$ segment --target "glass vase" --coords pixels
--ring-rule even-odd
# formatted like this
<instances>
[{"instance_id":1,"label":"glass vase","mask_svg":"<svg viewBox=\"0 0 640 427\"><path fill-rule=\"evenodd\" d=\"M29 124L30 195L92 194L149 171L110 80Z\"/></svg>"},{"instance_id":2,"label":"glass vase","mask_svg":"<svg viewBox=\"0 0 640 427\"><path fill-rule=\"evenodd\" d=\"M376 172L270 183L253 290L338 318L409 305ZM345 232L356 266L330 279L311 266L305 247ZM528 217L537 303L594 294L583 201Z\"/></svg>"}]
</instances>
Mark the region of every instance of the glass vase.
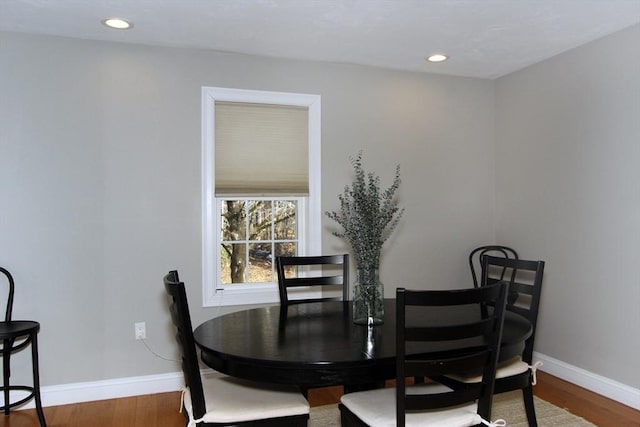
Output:
<instances>
[{"instance_id":1,"label":"glass vase","mask_svg":"<svg viewBox=\"0 0 640 427\"><path fill-rule=\"evenodd\" d=\"M356 282L353 288L353 322L357 324L372 326L373 325L382 324L384 320L384 288L379 279L379 273L378 269L357 269L356 276Z\"/></svg>"}]
</instances>

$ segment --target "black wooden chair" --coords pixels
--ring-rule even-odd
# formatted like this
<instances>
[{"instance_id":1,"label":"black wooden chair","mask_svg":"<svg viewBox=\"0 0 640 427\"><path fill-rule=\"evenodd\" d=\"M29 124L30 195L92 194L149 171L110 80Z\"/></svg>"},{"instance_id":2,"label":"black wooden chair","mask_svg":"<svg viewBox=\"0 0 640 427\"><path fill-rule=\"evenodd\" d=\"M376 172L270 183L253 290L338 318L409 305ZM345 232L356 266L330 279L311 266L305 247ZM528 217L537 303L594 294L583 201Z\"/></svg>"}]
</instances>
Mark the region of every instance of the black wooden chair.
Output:
<instances>
[{"instance_id":1,"label":"black wooden chair","mask_svg":"<svg viewBox=\"0 0 640 427\"><path fill-rule=\"evenodd\" d=\"M483 288L436 291L397 289L396 296L396 388L384 388L342 395L340 406L342 426L417 426L460 427L477 425L490 417L494 380L504 317L507 284L497 283ZM407 323L407 312L420 313L416 310L447 310L462 305L477 305L476 315L459 324L450 324L416 325ZM453 389L434 382L405 386L405 378L415 376L432 377L454 372L461 372L474 368L483 372L481 382ZM418 355L406 355L406 349L422 342L461 342L456 340L464 340L461 346L464 356L457 350L454 355L445 351L436 357L422 358ZM489 425L505 425L501 420Z\"/></svg>"},{"instance_id":2,"label":"black wooden chair","mask_svg":"<svg viewBox=\"0 0 640 427\"><path fill-rule=\"evenodd\" d=\"M309 287L314 286L322 287L323 292L330 291L331 287L340 289L344 301L348 300L349 284L349 254L341 255L309 256L284 256L276 257L276 267L278 275L279 292L281 305L285 307L292 304L323 301L339 298L337 297L329 297L298 299L290 298L289 292L291 288Z\"/></svg>"},{"instance_id":3,"label":"black wooden chair","mask_svg":"<svg viewBox=\"0 0 640 427\"><path fill-rule=\"evenodd\" d=\"M171 298L170 310L173 323L177 330L176 338L178 342L182 358L182 365L186 386L183 392L183 406L188 420L187 427L204 426L271 426L302 427L307 425L309 414L309 404L296 387L289 387L251 382L227 376L201 376L184 284L179 279L177 271L171 271L164 278L164 286L167 293Z\"/></svg>"},{"instance_id":4,"label":"black wooden chair","mask_svg":"<svg viewBox=\"0 0 640 427\"><path fill-rule=\"evenodd\" d=\"M536 382L536 369L541 366L541 362L533 362L533 352L537 320L540 302L542 282L545 263L541 261L534 261L500 258L487 256L484 260L483 270L488 271L495 267L506 271L506 276L509 281L509 299L506 309L515 312L528 319L532 326L532 334L526 341L522 355L499 364L496 375L495 393L500 393L517 390L522 390L526 413L528 422L531 427L537 426L533 396L533 387ZM476 382L480 380L478 373L469 373L448 377L456 382L442 381L453 387ZM515 293L517 297L513 302L511 296ZM487 282L485 277L482 282Z\"/></svg>"},{"instance_id":5,"label":"black wooden chair","mask_svg":"<svg viewBox=\"0 0 640 427\"><path fill-rule=\"evenodd\" d=\"M482 280L485 276L482 267L482 261L485 256L501 257L511 259L518 259L518 253L513 249L509 247L498 245L486 245L473 249L469 255L469 263L474 285L476 288L482 285ZM490 272L489 276L491 281L499 280L503 280L505 271L504 269L497 274L494 272Z\"/></svg>"},{"instance_id":6,"label":"black wooden chair","mask_svg":"<svg viewBox=\"0 0 640 427\"><path fill-rule=\"evenodd\" d=\"M32 399L35 399L36 410L39 421L41 427L46 427L46 422L42 408L39 381L38 352L37 335L41 326L38 322L25 320L12 320L12 314L15 286L14 280L10 272L4 268L0 267L0 271L6 277L8 285L8 295L4 322L0 322L0 340L2 344L1 351L3 367L3 384L1 388L4 396L4 405L0 409L8 416L11 408L20 406ZM11 354L21 350L30 345L31 347L33 386L13 385L10 382L11 371L10 366ZM9 400L11 391L26 392L25 396L13 402Z\"/></svg>"}]
</instances>

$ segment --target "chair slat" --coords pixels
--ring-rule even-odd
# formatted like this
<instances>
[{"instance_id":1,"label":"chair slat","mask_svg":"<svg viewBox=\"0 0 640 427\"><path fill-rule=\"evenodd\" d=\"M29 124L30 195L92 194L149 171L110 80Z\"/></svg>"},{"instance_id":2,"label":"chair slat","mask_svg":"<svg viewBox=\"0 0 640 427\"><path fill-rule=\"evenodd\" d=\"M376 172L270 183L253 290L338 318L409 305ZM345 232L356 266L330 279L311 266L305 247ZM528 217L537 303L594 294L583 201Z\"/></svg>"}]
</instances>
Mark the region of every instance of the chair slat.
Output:
<instances>
[{"instance_id":1,"label":"chair slat","mask_svg":"<svg viewBox=\"0 0 640 427\"><path fill-rule=\"evenodd\" d=\"M285 278L284 282L287 287L296 287L307 286L326 285L328 286L333 285L342 285L344 282L344 278L341 276L320 276L318 277L311 277L289 278Z\"/></svg>"},{"instance_id":2,"label":"chair slat","mask_svg":"<svg viewBox=\"0 0 640 427\"><path fill-rule=\"evenodd\" d=\"M494 327L494 318L482 319L476 322L457 325L445 326L423 327L407 327L405 331L405 341L435 341L461 339L470 338L489 333Z\"/></svg>"},{"instance_id":3,"label":"chair slat","mask_svg":"<svg viewBox=\"0 0 640 427\"><path fill-rule=\"evenodd\" d=\"M481 351L462 357L444 359L426 360L406 360L405 365L405 376L412 377L423 375L428 371L430 376L437 376L449 373L462 372L472 372L475 370L481 370L488 362L490 358L490 351Z\"/></svg>"},{"instance_id":4,"label":"chair slat","mask_svg":"<svg viewBox=\"0 0 640 427\"><path fill-rule=\"evenodd\" d=\"M481 387L475 386L456 392L458 393L453 394L449 392L445 393L422 395L407 395L405 402L406 411L431 410L446 407L451 407L467 403L474 400L475 398L480 392Z\"/></svg>"}]
</instances>

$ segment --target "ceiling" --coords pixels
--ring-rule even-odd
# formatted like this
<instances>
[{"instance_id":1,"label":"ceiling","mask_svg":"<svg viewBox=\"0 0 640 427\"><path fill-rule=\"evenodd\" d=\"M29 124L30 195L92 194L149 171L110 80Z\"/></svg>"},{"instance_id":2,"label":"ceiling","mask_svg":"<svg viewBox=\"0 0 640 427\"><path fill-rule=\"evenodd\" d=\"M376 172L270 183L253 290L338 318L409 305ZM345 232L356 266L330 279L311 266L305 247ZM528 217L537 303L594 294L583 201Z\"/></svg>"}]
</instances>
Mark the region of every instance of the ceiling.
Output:
<instances>
[{"instance_id":1,"label":"ceiling","mask_svg":"<svg viewBox=\"0 0 640 427\"><path fill-rule=\"evenodd\" d=\"M0 30L132 43L197 48L264 56L368 65L396 69L493 79L518 70L567 50L640 22L640 0L0 0ZM102 19L115 16L131 20L135 26L129 30L112 30L99 23ZM437 64L427 63L423 58L435 52L449 54L450 60Z\"/></svg>"}]
</instances>

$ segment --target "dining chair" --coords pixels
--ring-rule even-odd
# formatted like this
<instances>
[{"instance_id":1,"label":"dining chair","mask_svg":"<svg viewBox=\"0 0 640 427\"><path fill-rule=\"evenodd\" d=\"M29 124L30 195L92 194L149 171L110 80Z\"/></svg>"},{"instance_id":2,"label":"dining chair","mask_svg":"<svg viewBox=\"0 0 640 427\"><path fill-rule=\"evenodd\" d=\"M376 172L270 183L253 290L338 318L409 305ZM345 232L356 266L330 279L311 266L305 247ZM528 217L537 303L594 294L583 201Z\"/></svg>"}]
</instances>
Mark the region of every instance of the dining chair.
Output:
<instances>
[{"instance_id":1,"label":"dining chair","mask_svg":"<svg viewBox=\"0 0 640 427\"><path fill-rule=\"evenodd\" d=\"M474 426L483 423L493 426L505 425L503 419L492 423L487 422L491 412L494 379L504 318L507 284L500 282L485 287L453 290L409 290L401 288L396 290L396 383L394 388L383 388L346 394L342 396L340 404L342 426L423 426L456 427ZM462 305L477 305L476 314L455 325L440 321L433 324L419 324L408 320L407 313L412 313L415 320L421 311L450 310ZM432 377L454 372L462 372L470 369L482 370L482 381L454 389L435 382L406 385L405 378L415 376ZM407 348L418 349L421 342L452 343L463 343L454 355L443 351L435 357L416 355L414 350L411 355L407 354ZM488 309L488 304L492 305L494 309Z\"/></svg>"},{"instance_id":2,"label":"dining chair","mask_svg":"<svg viewBox=\"0 0 640 427\"><path fill-rule=\"evenodd\" d=\"M9 415L10 409L24 404L34 398L38 419L41 427L47 427L41 402L38 359L38 348L37 337L40 327L39 322L28 320L13 320L12 315L15 287L15 283L12 275L7 269L0 267L0 271L6 279L7 289L7 300L4 321L0 321L0 340L2 344L0 348L3 366L3 383L1 389L4 396L4 403L0 408L5 415ZM10 379L11 375L11 354L19 351L31 345L32 371L33 385L12 385ZM18 392L18 399L11 403L11 392Z\"/></svg>"},{"instance_id":3,"label":"dining chair","mask_svg":"<svg viewBox=\"0 0 640 427\"><path fill-rule=\"evenodd\" d=\"M483 270L488 271L493 267L505 270L509 279L509 292L510 296L515 292L518 296L513 302L510 297L507 303L507 309L521 315L529 320L532 330L530 337L526 340L522 354L499 364L496 375L495 393L500 393L517 390L522 390L526 414L529 426L533 427L537 426L533 395L533 387L536 383L536 370L543 364L539 362L533 362L533 353L536 328L540 302L545 262L493 257L487 256L483 261ZM457 387L471 383L475 383L481 380L479 373L472 372L447 376L455 382L443 380L449 387ZM482 280L486 282L486 278Z\"/></svg>"},{"instance_id":4,"label":"dining chair","mask_svg":"<svg viewBox=\"0 0 640 427\"><path fill-rule=\"evenodd\" d=\"M306 426L309 416L309 404L297 388L248 381L228 376L217 375L211 376L201 375L198 360L184 283L179 280L178 271L172 270L164 278L164 285L166 292L170 297L170 309L172 321L177 331L176 338L180 348L185 385L181 410L185 409L188 427L203 426L266 426L301 427Z\"/></svg>"},{"instance_id":5,"label":"dining chair","mask_svg":"<svg viewBox=\"0 0 640 427\"><path fill-rule=\"evenodd\" d=\"M339 288L343 302L348 300L349 284L349 254L341 255L307 256L282 256L276 257L276 263L280 300L282 306L287 306L293 304L331 300L339 297L301 298L291 298L290 291L292 288L309 287L321 287L323 292L335 288Z\"/></svg>"},{"instance_id":6,"label":"dining chair","mask_svg":"<svg viewBox=\"0 0 640 427\"><path fill-rule=\"evenodd\" d=\"M485 277L484 272L482 269L482 261L485 256L490 256L507 258L512 259L518 259L518 253L510 247L498 245L487 245L475 248L470 253L468 259L474 285L476 288L482 285L482 278ZM500 274L496 276L494 271L490 276L490 280L502 280L505 272L504 270L499 270Z\"/></svg>"}]
</instances>

